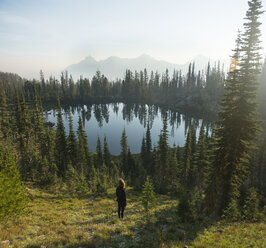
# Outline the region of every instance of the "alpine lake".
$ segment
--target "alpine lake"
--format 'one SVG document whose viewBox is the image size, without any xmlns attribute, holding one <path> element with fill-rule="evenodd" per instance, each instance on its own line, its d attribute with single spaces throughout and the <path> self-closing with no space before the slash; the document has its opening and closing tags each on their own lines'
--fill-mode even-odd
<svg viewBox="0 0 266 248">
<path fill-rule="evenodd" d="M 153 146 L 158 145 L 159 136 L 163 127 L 163 119 L 167 118 L 168 140 L 169 147 L 178 146 L 184 146 L 188 129 L 190 125 L 194 125 L 196 132 L 196 137 L 198 137 L 200 128 L 203 121 L 203 119 L 193 117 L 192 115 L 186 114 L 182 114 L 177 111 L 171 110 L 154 105 L 138 104 L 111 103 L 109 104 L 99 104 L 72 106 L 66 106 L 62 107 L 63 120 L 67 136 L 69 132 L 69 114 L 71 113 L 73 120 L 73 126 L 75 131 L 77 132 L 79 116 L 81 116 L 84 129 L 87 135 L 89 148 L 91 152 L 95 152 L 96 148 L 97 138 L 99 137 L 103 146 L 104 137 L 106 134 L 109 149 L 111 154 L 116 155 L 120 154 L 121 149 L 120 145 L 120 141 L 123 130 L 125 127 L 128 145 L 132 154 L 140 153 L 142 140 L 146 133 L 148 124 L 150 128 L 151 136 Z M 55 124 L 53 128 L 56 129 L 56 126 L 58 110 L 56 109 L 45 110 L 45 118 L 47 122 L 50 122 Z M 205 129 L 210 130 L 211 121 L 204 120 Z"/>
</svg>

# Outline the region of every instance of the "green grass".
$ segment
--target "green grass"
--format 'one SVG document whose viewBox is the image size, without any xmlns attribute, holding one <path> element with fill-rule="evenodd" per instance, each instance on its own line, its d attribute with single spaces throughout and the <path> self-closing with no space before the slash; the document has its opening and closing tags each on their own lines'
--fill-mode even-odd
<svg viewBox="0 0 266 248">
<path fill-rule="evenodd" d="M 128 204 L 125 211 L 125 217 L 123 221 L 119 220 L 116 212 L 115 189 L 109 190 L 107 196 L 95 198 L 91 196 L 78 199 L 64 194 L 46 191 L 31 187 L 29 190 L 32 199 L 30 202 L 27 214 L 15 220 L 11 220 L 4 224 L 0 225 L 0 248 L 13 247 L 23 247 L 28 248 L 47 247 L 73 247 L 71 248 L 99 247 L 182 247 L 186 244 L 190 247 L 265 247 L 266 225 L 262 223 L 252 224 L 243 223 L 233 224 L 227 224 L 217 223 L 204 230 L 203 223 L 193 224 L 188 224 L 180 223 L 179 219 L 176 214 L 176 209 L 178 201 L 167 196 L 157 195 L 157 203 L 155 207 L 148 215 L 144 213 L 141 203 L 140 195 L 135 192 L 130 188 L 127 189 Z"/>
<path fill-rule="evenodd" d="M 193 247 L 201 248 L 208 247 L 219 248 L 217 247 L 233 248 L 237 247 L 242 248 L 261 248 L 266 247 L 266 227 L 265 223 L 241 223 L 225 224 L 219 223 L 211 227 L 204 231 L 204 233 L 200 234 L 193 243 Z"/>
</svg>

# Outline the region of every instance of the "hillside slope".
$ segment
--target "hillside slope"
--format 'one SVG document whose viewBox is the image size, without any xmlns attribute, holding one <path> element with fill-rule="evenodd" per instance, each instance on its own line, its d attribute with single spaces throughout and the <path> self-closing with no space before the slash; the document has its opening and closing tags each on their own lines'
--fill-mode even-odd
<svg viewBox="0 0 266 248">
<path fill-rule="evenodd" d="M 171 199 L 167 196 L 157 195 L 157 204 L 154 210 L 148 215 L 144 213 L 141 203 L 141 197 L 130 188 L 127 189 L 128 203 L 125 213 L 125 219 L 121 222 L 116 215 L 116 204 L 114 190 L 109 191 L 107 196 L 94 198 L 90 196 L 79 199 L 60 193 L 52 193 L 34 188 L 28 189 L 32 199 L 29 208 L 28 213 L 16 220 L 10 221 L 4 225 L 0 225 L 0 247 L 4 248 L 11 247 L 41 248 L 56 247 L 82 248 L 89 247 L 184 247 L 185 244 L 191 247 L 265 247 L 265 242 L 266 225 L 262 223 L 255 223 L 251 224 L 243 223 L 225 224 L 217 223 L 204 229 L 203 223 L 193 224 L 185 224 L 180 222 L 176 214 L 176 207 L 179 201 Z"/>
</svg>

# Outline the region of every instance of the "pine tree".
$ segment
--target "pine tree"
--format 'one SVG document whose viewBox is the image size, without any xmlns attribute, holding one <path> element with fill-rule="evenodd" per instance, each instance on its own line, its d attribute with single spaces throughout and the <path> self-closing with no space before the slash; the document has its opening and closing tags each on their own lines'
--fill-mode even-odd
<svg viewBox="0 0 266 248">
<path fill-rule="evenodd" d="M 128 169 L 128 163 L 127 165 L 128 159 L 127 160 L 128 149 L 127 138 L 125 129 L 124 127 L 122 134 L 120 142 L 121 148 L 121 153 L 120 153 L 122 164 L 122 170 L 127 177 Z"/>
<path fill-rule="evenodd" d="M 6 96 L 3 89 L 2 88 L 0 84 L 0 132 L 1 132 L 2 130 L 3 137 L 5 140 L 8 136 L 9 130 L 9 116 L 7 106 L 6 100 Z M 0 133 L 0 137 L 1 137 L 1 133 Z"/>
<path fill-rule="evenodd" d="M 260 219 L 259 208 L 259 202 L 258 195 L 255 189 L 256 188 L 250 188 L 248 194 L 247 199 L 246 197 L 243 209 L 243 215 L 245 220 L 252 221 L 257 221 Z"/>
<path fill-rule="evenodd" d="M 184 190 L 181 195 L 178 206 L 177 207 L 177 212 L 183 223 L 184 222 L 188 222 L 192 220 L 193 220 L 192 211 L 192 209 L 189 197 L 189 193 L 185 190 Z"/>
<path fill-rule="evenodd" d="M 111 160 L 111 164 L 110 168 L 111 166 L 111 171 L 110 175 L 112 180 L 112 185 L 117 185 L 117 183 L 119 176 L 120 172 L 119 174 L 119 170 L 116 164 L 112 161 Z"/>
<path fill-rule="evenodd" d="M 57 168 L 55 164 L 53 163 L 49 163 L 49 162 L 45 156 L 42 162 L 41 160 L 41 167 L 39 170 L 39 174 L 37 179 L 39 184 L 40 185 L 42 186 L 51 185 L 55 183 L 57 179 L 56 172 L 57 174 Z"/>
<path fill-rule="evenodd" d="M 103 157 L 101 143 L 99 137 L 97 139 L 96 153 L 95 168 L 99 168 L 97 169 L 102 170 L 103 164 Z"/>
<path fill-rule="evenodd" d="M 64 125 L 63 123 L 61 106 L 60 104 L 59 97 L 58 100 L 58 106 L 57 125 L 56 131 L 55 146 L 55 158 L 56 164 L 58 168 L 58 175 L 61 177 L 63 177 L 66 171 L 67 167 L 67 142 Z"/>
<path fill-rule="evenodd" d="M 24 138 L 27 145 L 28 145 L 30 136 L 31 126 L 29 111 L 28 107 L 26 104 L 25 99 L 23 94 L 21 95 L 20 104 L 20 119 L 19 128 L 19 132 L 23 137 Z"/>
<path fill-rule="evenodd" d="M 260 32 L 259 27 L 261 24 L 258 20 L 259 16 L 263 13 L 261 1 L 257 0 L 250 0 L 248 3 L 249 7 L 245 18 L 247 21 L 244 25 L 244 32 L 241 37 L 238 37 L 232 59 L 240 62 L 236 69 L 229 72 L 224 95 L 221 104 L 222 109 L 219 115 L 218 128 L 215 132 L 216 145 L 215 156 L 215 160 L 213 164 L 213 171 L 211 175 L 211 181 L 207 189 L 205 202 L 207 212 L 213 212 L 220 215 L 224 209 L 226 209 L 230 201 L 239 197 L 239 188 L 246 177 L 248 166 L 250 150 L 257 135 L 258 129 L 258 122 L 256 119 L 256 107 L 257 105 L 255 101 L 260 64 Z"/>
<path fill-rule="evenodd" d="M 226 165 L 224 160 L 226 155 L 229 154 L 231 147 L 228 147 L 228 140 L 232 134 L 229 128 L 222 128 L 223 122 L 228 125 L 234 123 L 232 114 L 231 113 L 235 107 L 234 106 L 235 93 L 237 90 L 239 78 L 239 68 L 238 68 L 240 56 L 240 50 L 241 36 L 239 31 L 238 36 L 236 40 L 236 47 L 233 51 L 234 53 L 231 59 L 231 63 L 233 64 L 233 68 L 231 64 L 231 69 L 228 74 L 227 83 L 225 88 L 226 92 L 223 97 L 221 104 L 224 108 L 223 112 L 218 113 L 220 120 L 217 124 L 221 126 L 216 131 L 214 128 L 213 137 L 215 150 L 214 159 L 209 176 L 210 180 L 207 187 L 206 191 L 205 206 L 205 210 L 210 213 L 214 213 L 213 212 L 221 214 L 227 207 L 230 200 L 222 199 L 221 190 L 224 190 L 225 185 L 222 185 L 224 179 L 221 177 L 223 169 L 222 167 Z M 222 208 L 222 201 L 226 200 L 227 202 Z M 230 161 L 226 162 L 230 164 Z"/>
<path fill-rule="evenodd" d="M 159 160 L 158 167 L 156 173 L 158 175 L 156 175 L 158 187 L 159 192 L 164 193 L 166 192 L 167 184 L 166 184 L 169 167 L 169 153 L 168 138 L 167 121 L 167 117 L 166 115 L 163 119 L 163 128 L 159 137 L 158 148 L 158 152 Z"/>
<path fill-rule="evenodd" d="M 265 57 L 261 75 L 260 78 L 259 98 L 259 108 L 261 116 L 263 120 L 266 120 L 266 57 Z"/>
<path fill-rule="evenodd" d="M 39 148 L 43 159 L 47 154 L 46 153 L 45 145 L 46 147 L 45 140 L 44 121 L 42 108 L 38 97 L 37 91 L 37 87 L 35 81 L 33 85 L 34 89 L 34 101 L 33 120 L 33 125 L 35 137 L 35 141 L 38 145 L 39 143 Z"/>
<path fill-rule="evenodd" d="M 77 133 L 78 137 L 78 151 L 79 163 L 83 170 L 84 175 L 88 175 L 90 168 L 91 164 L 92 164 L 89 153 L 89 149 L 88 145 L 87 136 L 85 131 L 83 128 L 83 126 L 81 116 L 79 116 L 78 127 Z"/>
<path fill-rule="evenodd" d="M 177 150 L 175 145 L 174 144 L 170 157 L 171 157 L 169 163 L 169 171 L 168 180 L 169 180 L 168 184 L 172 195 L 176 195 L 180 189 L 181 188 L 180 181 L 180 169 L 178 164 L 177 155 Z"/>
<path fill-rule="evenodd" d="M 206 184 L 208 169 L 208 165 L 209 165 L 207 153 L 206 138 L 204 128 L 204 124 L 203 121 L 200 130 L 199 137 L 197 145 L 196 153 L 194 157 L 194 169 L 193 173 L 195 182 L 195 184 L 198 188 L 200 191 L 205 188 Z"/>
<path fill-rule="evenodd" d="M 37 138 L 38 135 L 41 131 L 41 126 L 43 122 L 43 120 L 41 120 L 41 116 L 42 116 L 40 112 L 38 97 L 36 84 L 35 81 L 33 85 L 34 91 L 34 104 L 33 119 L 33 123 L 35 138 L 37 141 L 39 137 Z"/>
<path fill-rule="evenodd" d="M 153 185 L 151 178 L 148 176 L 144 185 L 143 184 L 142 195 L 142 201 L 145 211 L 148 212 L 154 207 L 156 199 L 155 196 Z"/>
<path fill-rule="evenodd" d="M 258 159 L 257 163 L 258 163 L 255 169 L 256 169 L 256 175 L 255 175 L 258 182 L 257 186 L 260 194 L 263 194 L 265 197 L 266 191 L 266 129 L 264 132 L 264 136 L 258 150 Z"/>
<path fill-rule="evenodd" d="M 92 193 L 96 193 L 97 191 L 97 187 L 99 179 L 98 171 L 95 168 L 93 164 L 92 167 L 89 173 L 89 189 L 90 189 Z"/>
<path fill-rule="evenodd" d="M 20 179 L 19 171 L 16 166 L 15 161 L 11 154 L 7 151 L 1 146 L 0 149 L 0 220 L 6 219 L 13 215 L 19 215 L 23 211 L 26 206 L 27 200 L 24 187 Z"/>
<path fill-rule="evenodd" d="M 100 181 L 99 179 L 97 187 L 98 193 L 102 192 L 100 193 L 106 193 L 108 188 L 110 185 L 110 179 L 109 175 L 108 170 L 105 164 L 103 164 L 101 169 L 101 173 L 99 174 L 100 176 Z"/>
<path fill-rule="evenodd" d="M 80 175 L 83 174 L 83 169 L 81 165 L 79 164 L 78 163 L 78 146 L 77 141 L 74 130 L 73 125 L 73 120 L 70 112 L 69 115 L 69 127 L 68 144 L 68 155 L 69 159 L 71 162 L 73 166 L 78 172 Z"/>
<path fill-rule="evenodd" d="M 67 187 L 67 191 L 72 195 L 74 195 L 77 191 L 77 186 L 79 182 L 79 180 L 78 175 L 76 171 L 73 167 L 71 163 L 71 162 L 67 165 L 67 169 L 65 173 L 65 180 Z"/>
<path fill-rule="evenodd" d="M 192 160 L 193 156 L 192 151 L 192 136 L 194 131 L 192 126 L 190 126 L 190 127 L 187 134 L 186 141 L 184 149 L 182 166 L 181 171 L 181 179 L 183 186 L 187 187 L 190 186 L 191 186 L 191 180 L 192 164 Z"/>
<path fill-rule="evenodd" d="M 145 137 L 146 143 L 146 167 L 149 175 L 151 173 L 152 169 L 152 145 L 150 129 L 150 125 L 148 123 L 146 133 L 146 139 Z"/>
<path fill-rule="evenodd" d="M 17 121 L 18 139 L 20 155 L 19 167 L 23 180 L 33 179 L 33 170 L 37 169 L 30 162 L 35 155 L 36 154 L 31 154 L 31 151 L 33 147 L 29 145 L 30 138 L 32 129 L 32 126 L 30 121 L 30 117 L 29 110 L 26 104 L 25 99 L 23 94 L 22 93 L 20 100 L 19 102 L 19 98 L 17 98 L 16 119 Z"/>
<path fill-rule="evenodd" d="M 49 128 L 46 128 L 45 130 L 45 134 L 44 138 L 45 142 L 45 148 L 44 146 L 45 151 L 44 154 L 46 154 L 46 157 L 49 162 L 54 162 L 53 151 L 54 151 L 55 141 L 54 143 L 55 138 L 54 131 Z"/>
<path fill-rule="evenodd" d="M 133 158 L 130 150 L 128 147 L 128 152 L 127 156 L 128 162 L 127 160 L 128 168 L 128 174 L 130 179 L 130 183 L 132 183 L 133 180 L 134 182 L 134 176 L 133 178 L 134 172 L 135 169 L 136 171 L 136 167 L 134 158 Z"/>
<path fill-rule="evenodd" d="M 15 112 L 15 126 L 16 132 L 17 134 L 21 134 L 21 128 L 20 130 L 21 122 L 21 109 L 19 96 L 17 92 L 16 93 L 16 97 Z"/>
<path fill-rule="evenodd" d="M 107 140 L 106 135 L 105 135 L 104 139 L 104 143 L 103 156 L 104 162 L 106 165 L 108 169 L 110 175 L 111 173 L 111 155 L 109 151 Z"/>
<path fill-rule="evenodd" d="M 147 151 L 146 144 L 144 136 L 142 139 L 141 150 L 140 156 L 142 161 L 142 164 L 145 168 L 146 157 Z"/>
<path fill-rule="evenodd" d="M 229 202 L 228 206 L 223 212 L 222 218 L 226 220 L 231 222 L 238 221 L 241 219 L 241 215 L 238 207 L 238 203 L 237 203 L 236 199 L 232 199 L 230 203 Z"/>
</svg>

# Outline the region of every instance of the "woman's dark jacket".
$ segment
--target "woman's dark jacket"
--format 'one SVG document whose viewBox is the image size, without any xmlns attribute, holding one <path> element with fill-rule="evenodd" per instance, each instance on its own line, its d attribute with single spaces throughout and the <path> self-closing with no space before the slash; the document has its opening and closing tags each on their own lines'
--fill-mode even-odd
<svg viewBox="0 0 266 248">
<path fill-rule="evenodd" d="M 126 205 L 126 198 L 125 189 L 122 187 L 118 186 L 116 189 L 116 193 L 118 205 L 122 207 L 125 207 Z"/>
</svg>

